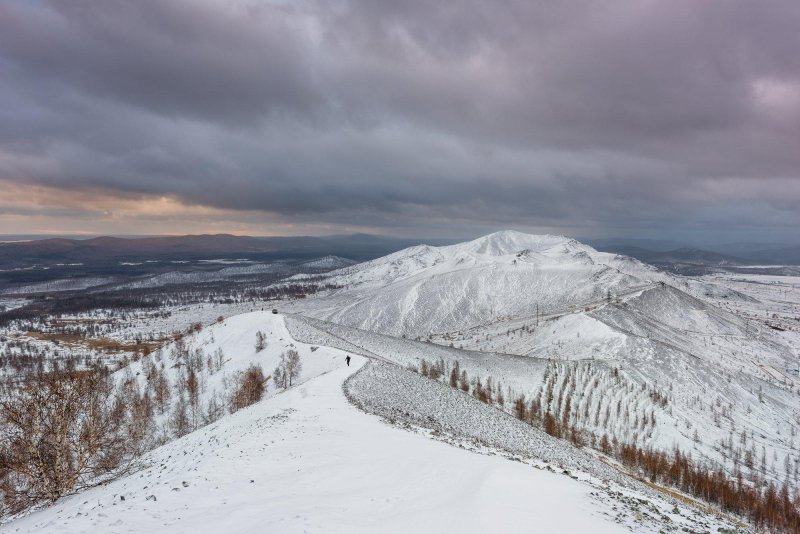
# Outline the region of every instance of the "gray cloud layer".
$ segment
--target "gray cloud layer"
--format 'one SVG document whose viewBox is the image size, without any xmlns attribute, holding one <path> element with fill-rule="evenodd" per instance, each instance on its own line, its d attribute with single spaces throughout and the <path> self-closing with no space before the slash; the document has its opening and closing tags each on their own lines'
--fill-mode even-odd
<svg viewBox="0 0 800 534">
<path fill-rule="evenodd" d="M 427 228 L 432 234 L 453 232 L 447 225 L 550 227 L 584 234 L 594 227 L 614 234 L 712 232 L 724 227 L 751 234 L 789 235 L 800 223 L 800 5 L 795 0 L 703 2 L 691 0 L 624 2 L 410 1 L 104 0 L 52 1 L 0 3 L 0 179 L 25 184 L 175 196 L 186 202 L 236 210 L 264 210 L 290 222 L 335 222 L 347 217 L 373 227 Z"/>
</svg>

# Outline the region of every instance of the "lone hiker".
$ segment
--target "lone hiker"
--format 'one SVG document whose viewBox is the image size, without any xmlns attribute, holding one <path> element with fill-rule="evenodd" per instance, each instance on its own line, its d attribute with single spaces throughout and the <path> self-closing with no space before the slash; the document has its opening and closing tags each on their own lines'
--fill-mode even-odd
<svg viewBox="0 0 800 534">
<path fill-rule="evenodd" d="M 349 366 L 351 358 L 348 354 L 345 359 L 347 364 L 347 366 Z"/>
</svg>

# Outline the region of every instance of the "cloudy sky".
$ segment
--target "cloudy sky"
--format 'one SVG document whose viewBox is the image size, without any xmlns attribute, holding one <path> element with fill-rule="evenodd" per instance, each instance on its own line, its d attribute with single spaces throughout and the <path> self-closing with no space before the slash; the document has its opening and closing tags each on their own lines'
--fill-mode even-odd
<svg viewBox="0 0 800 534">
<path fill-rule="evenodd" d="M 701 242 L 759 239 L 795 241 L 800 222 L 800 4 L 797 0 L 459 1 L 397 0 L 7 0 L 0 2 L 0 233 L 105 233 L 128 234 L 227 232 L 250 234 L 324 234 L 360 231 L 406 236 L 459 237 L 505 228 L 576 235 L 664 238 Z"/>
</svg>

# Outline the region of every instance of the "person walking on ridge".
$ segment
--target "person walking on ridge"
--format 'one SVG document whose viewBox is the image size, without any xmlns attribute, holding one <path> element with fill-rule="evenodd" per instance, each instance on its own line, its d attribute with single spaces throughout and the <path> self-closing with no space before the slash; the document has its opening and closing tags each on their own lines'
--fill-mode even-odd
<svg viewBox="0 0 800 534">
<path fill-rule="evenodd" d="M 345 359 L 347 364 L 347 366 L 349 366 L 351 358 L 350 355 L 347 355 Z"/>
</svg>

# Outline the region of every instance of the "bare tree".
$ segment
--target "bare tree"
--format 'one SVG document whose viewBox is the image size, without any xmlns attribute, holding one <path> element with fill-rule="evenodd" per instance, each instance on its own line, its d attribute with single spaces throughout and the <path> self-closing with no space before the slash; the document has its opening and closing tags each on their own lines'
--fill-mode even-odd
<svg viewBox="0 0 800 534">
<path fill-rule="evenodd" d="M 216 368 L 217 371 L 221 370 L 225 362 L 225 357 L 224 353 L 220 347 L 214 352 L 214 356 Z"/>
<path fill-rule="evenodd" d="M 120 471 L 131 447 L 123 428 L 126 417 L 114 412 L 120 410 L 117 393 L 108 374 L 98 371 L 67 371 L 46 373 L 40 369 L 18 391 L 0 402 L 0 423 L 5 428 L 0 443 L 0 453 L 5 467 L 13 478 L 14 493 L 5 495 L 6 502 L 17 508 L 21 509 L 41 501 L 53 501 L 70 492 L 85 488 L 100 481 L 102 477 Z"/>
<path fill-rule="evenodd" d="M 199 394 L 200 395 L 198 377 L 193 368 L 187 368 L 187 381 L 186 379 L 188 397 L 191 414 L 191 428 L 195 430 L 198 426 L 198 422 L 201 410 Z"/>
<path fill-rule="evenodd" d="M 183 391 L 179 391 L 177 403 L 171 417 L 171 425 L 176 437 L 181 437 L 190 432 L 190 422 L 188 417 L 185 397 Z"/>
<path fill-rule="evenodd" d="M 449 383 L 452 388 L 458 388 L 458 381 L 460 373 L 460 366 L 458 360 L 456 360 L 453 365 L 450 375 Z"/>
<path fill-rule="evenodd" d="M 219 402 L 216 392 L 214 392 L 209 399 L 207 404 L 207 408 L 205 413 L 203 417 L 203 422 L 206 424 L 211 424 L 222 416 L 224 412 L 224 405 Z"/>
<path fill-rule="evenodd" d="M 277 387 L 286 388 L 291 387 L 293 383 L 300 375 L 302 365 L 299 353 L 295 350 L 290 349 L 282 354 L 280 361 L 274 372 L 274 380 Z"/>
<path fill-rule="evenodd" d="M 465 392 L 469 392 L 470 384 L 466 370 L 462 370 L 460 378 L 460 386 L 461 390 Z"/>
<path fill-rule="evenodd" d="M 276 387 L 286 389 L 287 385 L 283 370 L 281 365 L 279 364 L 275 369 L 273 373 L 273 381 Z"/>
<path fill-rule="evenodd" d="M 251 364 L 251 366 L 239 376 L 238 385 L 231 398 L 230 403 L 231 413 L 261 400 L 266 389 L 265 379 L 261 365 Z"/>
<path fill-rule="evenodd" d="M 171 385 L 165 370 L 163 369 L 156 371 L 157 375 L 153 381 L 154 399 L 156 405 L 163 416 L 169 406 L 171 398 Z"/>
<path fill-rule="evenodd" d="M 154 430 L 154 422 L 153 418 L 154 414 L 153 403 L 149 393 L 146 391 L 130 405 L 131 415 L 131 423 L 130 430 L 131 438 L 134 443 L 140 443 L 146 448 L 149 440 Z"/>
<path fill-rule="evenodd" d="M 256 341 L 255 348 L 256 352 L 260 352 L 266 348 L 266 338 L 265 334 L 261 331 L 257 331 L 256 336 Z"/>
</svg>

